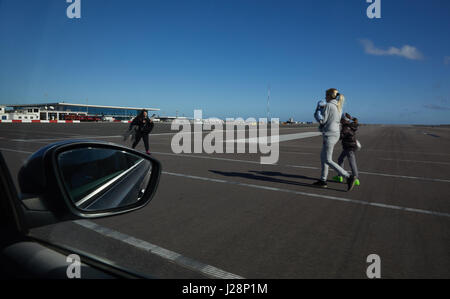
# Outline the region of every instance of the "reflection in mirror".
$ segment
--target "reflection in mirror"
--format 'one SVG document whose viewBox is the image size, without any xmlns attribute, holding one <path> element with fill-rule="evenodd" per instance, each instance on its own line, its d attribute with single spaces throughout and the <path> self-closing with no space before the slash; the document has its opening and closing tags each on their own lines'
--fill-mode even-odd
<svg viewBox="0 0 450 299">
<path fill-rule="evenodd" d="M 79 210 L 91 212 L 97 212 L 105 210 L 121 208 L 137 203 L 142 197 L 149 183 L 150 179 L 152 166 L 151 161 L 145 159 L 128 152 L 121 150 L 105 148 L 86 147 L 69 150 L 61 153 L 57 157 L 59 169 L 62 175 L 62 179 L 70 198 Z"/>
</svg>

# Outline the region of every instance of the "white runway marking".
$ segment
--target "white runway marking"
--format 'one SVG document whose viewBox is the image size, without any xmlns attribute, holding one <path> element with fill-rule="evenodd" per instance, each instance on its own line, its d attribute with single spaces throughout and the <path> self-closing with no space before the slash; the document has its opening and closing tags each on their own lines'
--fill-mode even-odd
<svg viewBox="0 0 450 299">
<path fill-rule="evenodd" d="M 123 136 L 121 135 L 115 135 L 113 136 L 78 136 L 70 138 L 59 138 L 39 139 L 12 139 L 12 141 L 25 142 L 47 142 L 65 140 L 70 140 L 89 139 L 99 139 L 118 138 L 123 138 Z"/>
<path fill-rule="evenodd" d="M 203 159 L 207 159 L 223 161 L 235 162 L 239 163 L 260 164 L 260 161 L 242 160 L 233 159 L 225 158 L 213 157 L 198 155 L 181 154 L 177 154 L 162 152 L 153 152 L 154 154 L 174 156 L 177 157 L 183 157 Z M 373 175 L 377 176 L 392 177 L 406 179 L 429 181 L 439 182 L 450 183 L 450 180 L 442 179 L 431 178 L 410 176 L 402 175 L 388 174 L 371 172 L 359 171 L 360 174 Z M 309 166 L 299 165 L 290 165 L 270 164 L 276 166 L 280 166 L 296 168 L 312 169 L 316 170 L 320 170 L 320 167 Z M 332 168 L 330 171 L 334 171 Z"/>
<path fill-rule="evenodd" d="M 182 157 L 202 159 L 209 159 L 213 160 L 226 161 L 240 163 L 259 164 L 260 166 L 260 161 L 243 160 L 215 157 L 196 155 L 182 154 L 178 154 L 162 152 L 152 152 L 155 154 L 173 156 L 178 157 Z M 400 175 L 380 173 L 371 172 L 359 171 L 360 174 L 373 175 L 377 176 L 390 177 L 405 179 L 429 181 L 437 182 L 450 183 L 450 180 L 444 179 L 431 178 Z M 287 165 L 271 164 L 274 166 L 282 166 L 287 167 L 309 169 L 320 170 L 320 168 L 318 167 L 299 165 Z M 0 148 L 0 150 L 27 154 L 31 154 L 35 152 L 16 150 L 14 149 Z M 334 171 L 332 168 L 330 171 Z"/>
<path fill-rule="evenodd" d="M 441 153 L 425 152 L 404 151 L 399 151 L 385 150 L 369 149 L 365 148 L 364 151 L 368 151 L 383 152 L 395 153 L 408 154 L 412 154 L 429 155 L 438 155 L 449 156 L 450 154 L 446 153 Z"/>
<path fill-rule="evenodd" d="M 14 149 L 0 148 L 1 151 L 7 151 L 20 153 L 31 154 L 34 152 L 25 151 L 17 150 Z"/>
<path fill-rule="evenodd" d="M 119 232 L 99 225 L 91 221 L 85 220 L 76 220 L 75 223 L 79 225 L 92 230 L 103 235 L 123 242 L 135 247 L 149 252 L 162 258 L 189 269 L 199 272 L 212 278 L 221 279 L 243 279 L 243 277 L 225 271 L 210 265 L 205 264 L 184 256 L 175 252 L 171 251 L 150 243 Z"/>
<path fill-rule="evenodd" d="M 427 181 L 441 182 L 450 183 L 450 180 L 420 177 L 410 176 L 400 175 L 388 174 L 371 172 L 359 171 L 359 174 L 373 175 L 378 176 L 390 177 L 406 179 L 420 180 Z M 305 166 L 295 165 L 285 165 L 288 167 L 298 168 L 315 169 L 319 170 L 322 168 L 316 167 Z M 330 169 L 330 171 L 335 171 L 332 169 Z"/>
<path fill-rule="evenodd" d="M 11 139 L 12 141 L 23 142 L 34 142 L 57 141 L 61 140 L 82 139 L 92 139 L 99 138 L 97 139 L 119 138 L 123 138 L 123 135 L 116 135 L 104 136 L 106 135 L 98 136 L 94 136 L 90 135 L 86 136 L 79 135 L 75 135 L 70 138 L 51 138 L 29 139 Z M 283 141 L 298 139 L 317 136 L 322 134 L 319 132 L 304 132 L 302 133 L 292 134 L 280 135 L 280 142 Z M 148 136 L 151 138 L 153 136 L 159 136 L 174 135 L 178 132 L 169 132 L 167 133 L 152 133 Z M 202 131 L 203 134 L 207 134 L 212 131 Z M 233 132 L 246 131 L 248 130 L 236 130 Z M 215 132 L 226 132 L 223 130 L 218 130 Z M 180 133 L 183 134 L 193 134 L 193 131 L 189 133 Z M 286 128 L 283 130 L 289 130 L 295 128 Z M 293 135 L 298 135 L 298 138 Z M 235 142 L 234 140 L 231 142 Z M 284 129 L 279 129 L 282 130 Z"/>
<path fill-rule="evenodd" d="M 242 160 L 226 158 L 215 157 L 211 157 L 202 155 L 180 154 L 169 153 L 165 152 L 150 152 L 154 154 L 155 154 L 171 156 L 180 157 L 196 158 L 201 159 L 207 159 L 223 161 L 236 162 L 246 163 L 255 164 L 261 164 L 260 161 Z M 279 165 L 277 164 L 270 164 L 273 165 Z"/>
<path fill-rule="evenodd" d="M 412 154 L 418 154 L 427 156 L 430 155 L 450 156 L 450 154 L 446 153 L 441 153 L 425 152 L 421 152 L 401 151 L 389 150 L 385 150 L 371 149 L 366 147 L 361 151 L 364 152 L 382 152 L 391 153 Z M 311 149 L 315 149 L 317 150 L 319 155 L 320 155 L 320 149 L 323 147 L 319 146 L 308 146 L 301 144 L 303 145 L 289 145 L 283 144 L 285 145 L 280 145 L 280 148 L 295 148 L 299 149 L 304 148 Z"/>
<path fill-rule="evenodd" d="M 380 203 L 370 202 L 350 199 L 346 198 L 317 194 L 274 187 L 263 186 L 259 185 L 230 181 L 213 179 L 211 178 L 195 176 L 183 174 L 167 172 L 164 171 L 163 174 L 174 176 L 182 177 L 199 180 L 219 183 L 223 183 L 247 187 L 266 190 L 288 193 L 307 196 L 312 197 L 321 198 L 330 200 L 370 206 L 403 211 L 408 212 L 438 216 L 450 218 L 450 214 L 448 213 L 432 211 L 420 209 L 399 206 Z"/>
<path fill-rule="evenodd" d="M 313 153 L 301 152 L 283 151 L 280 151 L 280 154 L 286 154 L 284 153 L 291 154 L 306 155 L 313 155 L 317 156 L 317 153 Z"/>
<path fill-rule="evenodd" d="M 323 134 L 319 132 L 303 132 L 301 133 L 291 134 L 279 135 L 278 138 L 278 142 L 282 142 L 287 141 L 301 139 L 319 136 Z M 260 137 L 248 138 L 233 140 L 226 140 L 226 142 L 231 143 L 257 143 L 259 142 L 267 144 L 268 142 L 272 142 L 272 140 L 271 136 L 267 137 Z"/>
<path fill-rule="evenodd" d="M 372 175 L 390 177 L 401 178 L 406 179 L 421 180 L 426 181 L 441 182 L 450 183 L 450 180 L 442 179 L 431 178 L 419 177 L 412 176 L 396 175 L 380 173 L 368 172 L 361 171 L 358 173 L 363 174 Z"/>
<path fill-rule="evenodd" d="M 438 164 L 450 165 L 450 162 L 443 162 L 427 161 L 411 160 L 395 159 L 383 158 L 379 158 L 380 160 L 393 161 L 406 162 L 421 163 Z"/>
</svg>

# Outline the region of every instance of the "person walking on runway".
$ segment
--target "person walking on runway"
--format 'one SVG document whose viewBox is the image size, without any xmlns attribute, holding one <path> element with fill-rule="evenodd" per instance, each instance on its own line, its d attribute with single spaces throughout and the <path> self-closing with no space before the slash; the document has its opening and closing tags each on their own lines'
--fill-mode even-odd
<svg viewBox="0 0 450 299">
<path fill-rule="evenodd" d="M 323 145 L 321 153 L 321 178 L 312 185 L 322 188 L 327 188 L 327 179 L 330 165 L 341 176 L 345 177 L 347 180 L 347 191 L 352 190 L 354 186 L 356 177 L 353 174 L 351 175 L 336 163 L 332 159 L 333 150 L 335 145 L 340 140 L 340 122 L 343 104 L 345 99 L 344 96 L 339 94 L 337 89 L 331 88 L 326 91 L 326 106 L 324 110 L 323 119 L 320 123 L 322 127 Z M 339 102 L 337 99 L 339 96 Z"/>
<path fill-rule="evenodd" d="M 355 152 L 358 150 L 358 142 L 356 138 L 356 132 L 358 128 L 358 119 L 351 116 L 346 112 L 342 117 L 341 122 L 342 127 L 341 130 L 341 138 L 343 150 L 338 159 L 338 163 L 340 167 L 344 168 L 344 160 L 347 156 L 352 172 L 355 177 L 355 186 L 359 186 L 360 184 Z M 344 178 L 338 175 L 332 178 L 334 181 L 342 183 Z"/>
<path fill-rule="evenodd" d="M 133 150 L 137 145 L 141 139 L 143 140 L 145 148 L 147 154 L 150 154 L 149 149 L 149 139 L 148 134 L 152 131 L 154 124 L 152 120 L 148 117 L 148 112 L 144 108 L 136 118 L 135 117 L 131 123 L 130 122 L 129 130 L 132 130 L 134 127 L 134 141 L 132 145 Z"/>
</svg>

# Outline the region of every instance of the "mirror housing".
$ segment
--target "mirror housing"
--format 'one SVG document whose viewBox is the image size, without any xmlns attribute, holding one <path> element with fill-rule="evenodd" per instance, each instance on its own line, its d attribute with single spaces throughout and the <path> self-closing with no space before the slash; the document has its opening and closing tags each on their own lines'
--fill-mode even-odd
<svg viewBox="0 0 450 299">
<path fill-rule="evenodd" d="M 21 194 L 21 202 L 27 222 L 29 228 L 52 224 L 57 222 L 80 219 L 88 219 L 106 217 L 130 212 L 146 206 L 154 196 L 157 189 L 161 173 L 161 163 L 150 156 L 126 147 L 107 142 L 87 140 L 70 140 L 51 144 L 40 149 L 31 155 L 19 171 L 18 178 Z M 147 166 L 150 162 L 150 173 L 146 177 L 145 184 L 147 185 L 136 199 L 136 202 L 120 206 L 98 209 L 83 209 L 76 205 L 65 178 L 61 170 L 59 157 L 63 154 L 83 149 L 88 150 L 100 149 L 113 152 L 120 158 L 124 155 L 133 156 L 140 162 L 144 161 Z M 108 188 L 118 187 L 128 188 L 130 182 L 124 181 L 122 177 L 129 177 L 135 175 L 127 170 L 125 174 L 110 181 L 107 187 L 103 186 L 102 192 L 108 191 Z M 140 170 L 141 177 L 147 168 Z M 126 194 L 118 192 L 116 197 Z M 97 167 L 93 163 L 91 167 Z"/>
</svg>

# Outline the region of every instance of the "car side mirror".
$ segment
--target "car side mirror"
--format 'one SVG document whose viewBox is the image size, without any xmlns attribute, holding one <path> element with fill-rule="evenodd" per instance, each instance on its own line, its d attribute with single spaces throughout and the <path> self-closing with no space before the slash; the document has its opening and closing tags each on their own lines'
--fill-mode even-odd
<svg viewBox="0 0 450 299">
<path fill-rule="evenodd" d="M 39 150 L 30 157 L 19 172 L 19 183 L 21 191 L 21 200 L 28 223 L 30 228 L 68 220 L 105 217 L 129 212 L 143 207 L 149 203 L 155 194 L 158 185 L 161 172 L 161 165 L 159 161 L 143 153 L 122 146 L 104 142 L 88 141 L 66 141 L 49 145 Z"/>
</svg>

